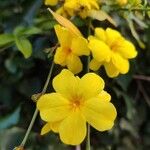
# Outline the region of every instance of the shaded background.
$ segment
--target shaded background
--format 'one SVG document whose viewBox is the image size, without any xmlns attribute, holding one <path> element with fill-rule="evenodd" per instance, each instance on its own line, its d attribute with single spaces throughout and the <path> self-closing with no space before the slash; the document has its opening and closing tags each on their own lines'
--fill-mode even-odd
<svg viewBox="0 0 150 150">
<path fill-rule="evenodd" d="M 51 48 L 58 42 L 54 32 L 53 27 L 56 23 L 55 21 L 46 9 L 41 0 L 0 0 L 0 81 L 0 150 L 11 150 L 20 143 L 31 120 L 35 108 L 35 104 L 31 99 L 32 95 L 41 91 L 47 76 L 51 64 L 52 58 L 50 46 Z M 118 25 L 117 29 L 127 38 L 133 42 L 136 46 L 138 51 L 138 55 L 136 59 L 130 61 L 131 65 L 130 72 L 125 75 L 121 75 L 115 79 L 111 79 L 107 77 L 103 69 L 97 72 L 105 79 L 106 85 L 106 89 L 112 96 L 112 101 L 117 108 L 118 114 L 114 128 L 108 132 L 98 132 L 91 128 L 91 142 L 93 150 L 150 150 L 150 144 L 150 85 L 150 20 L 147 13 L 132 13 L 121 11 L 115 11 L 111 8 L 118 9 L 118 6 L 104 5 L 102 8 L 111 14 L 116 21 Z M 26 146 L 26 150 L 70 150 L 75 148 L 63 145 L 56 134 L 50 133 L 44 136 L 40 136 L 40 130 L 43 125 L 43 123 L 38 116 L 29 139 Z M 87 30 L 88 19 L 82 20 L 78 17 L 72 18 L 72 20 L 80 29 L 87 37 Z M 107 21 L 101 22 L 93 20 L 93 26 L 101 26 L 105 28 L 108 26 L 115 28 Z M 55 65 L 52 78 L 60 72 L 61 66 Z M 134 28 L 139 35 L 141 42 L 137 37 L 133 37 Z M 53 90 L 50 84 L 48 91 L 53 91 Z M 143 43 L 145 44 L 145 49 L 142 49 Z M 86 60 L 83 56 L 83 62 Z M 82 143 L 83 149 L 85 144 Z M 132 22 L 134 26 L 132 30 Z M 80 74 L 80 75 L 84 74 L 84 71 Z M 27 46 L 28 51 L 25 50 Z"/>
</svg>

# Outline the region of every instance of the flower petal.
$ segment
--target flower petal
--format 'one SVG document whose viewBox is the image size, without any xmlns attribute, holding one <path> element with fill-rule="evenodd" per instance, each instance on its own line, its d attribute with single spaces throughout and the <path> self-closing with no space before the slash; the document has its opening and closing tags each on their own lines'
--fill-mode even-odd
<svg viewBox="0 0 150 150">
<path fill-rule="evenodd" d="M 109 47 L 104 42 L 92 37 L 93 36 L 89 37 L 89 45 L 88 45 L 90 49 L 92 52 L 92 54 L 94 58 L 95 59 L 100 62 L 103 61 L 108 61 L 110 60 L 110 56 L 111 52 Z"/>
<path fill-rule="evenodd" d="M 113 104 L 109 102 L 105 101 L 102 101 L 97 98 L 93 98 L 85 102 L 85 106 L 83 110 L 83 113 L 85 117 L 89 124 L 95 128 L 100 131 L 103 131 L 111 129 L 113 127 L 115 118 L 116 118 L 116 110 Z"/>
<path fill-rule="evenodd" d="M 45 0 L 45 5 L 49 5 L 54 6 L 58 3 L 58 0 Z"/>
<path fill-rule="evenodd" d="M 76 74 L 82 71 L 83 66 L 81 61 L 79 57 L 73 54 L 70 54 L 67 58 L 67 66 L 69 70 L 75 74 Z"/>
<path fill-rule="evenodd" d="M 67 53 L 64 51 L 65 50 L 61 48 L 63 47 L 60 47 L 56 49 L 56 52 L 54 56 L 54 62 L 57 64 L 61 64 L 59 65 L 65 66 L 66 64 Z"/>
<path fill-rule="evenodd" d="M 91 70 L 96 71 L 101 67 L 102 63 L 101 63 L 94 59 L 92 59 L 89 65 Z"/>
<path fill-rule="evenodd" d="M 54 122 L 59 121 L 65 118 L 70 112 L 70 110 L 69 101 L 63 97 L 59 94 L 55 93 L 50 93 L 52 94 L 46 94 L 40 97 L 40 98 L 37 103 L 37 108 L 39 109 L 41 118 L 45 121 L 48 122 Z"/>
<path fill-rule="evenodd" d="M 90 51 L 88 47 L 88 43 L 86 39 L 82 37 L 78 36 L 80 37 L 73 38 L 71 48 L 72 52 L 78 56 L 87 55 L 91 54 L 90 53 Z"/>
<path fill-rule="evenodd" d="M 94 73 L 88 73 L 86 74 L 81 78 L 79 86 L 79 93 L 86 99 L 88 99 L 99 94 L 103 89 L 104 87 L 104 82 L 102 78 Z"/>
<path fill-rule="evenodd" d="M 73 36 L 67 29 L 59 25 L 55 25 L 54 28 L 57 36 L 60 44 L 61 46 L 66 48 L 70 47 Z M 69 43 L 68 41 L 69 38 Z"/>
<path fill-rule="evenodd" d="M 133 44 L 130 42 L 126 40 L 124 40 L 121 44 L 116 50 L 118 52 L 125 58 L 131 59 L 129 58 L 135 58 L 137 56 L 137 52 Z"/>
<path fill-rule="evenodd" d="M 110 46 L 111 45 L 119 39 L 122 38 L 121 34 L 116 30 L 109 28 L 107 28 L 106 31 L 107 38 L 107 42 Z"/>
<path fill-rule="evenodd" d="M 98 95 L 98 98 L 99 100 L 108 102 L 112 99 L 111 98 L 110 94 L 103 90 L 104 91 L 100 91 L 102 92 Z"/>
<path fill-rule="evenodd" d="M 129 70 L 129 61 L 126 59 L 125 59 L 122 57 L 117 53 L 112 53 L 112 62 L 117 69 L 118 69 L 120 73 L 124 74 L 128 72 Z"/>
<path fill-rule="evenodd" d="M 73 73 L 70 71 L 66 69 L 63 69 L 60 74 L 56 76 L 53 80 L 53 86 L 56 92 L 61 94 L 67 98 L 70 99 L 68 98 L 73 97 L 71 96 L 75 94 L 78 89 L 78 85 L 79 79 L 75 77 Z"/>
<path fill-rule="evenodd" d="M 61 121 L 56 121 L 58 122 L 52 122 L 51 124 L 51 128 L 53 132 L 58 133 L 59 131 L 59 127 L 61 123 Z"/>
<path fill-rule="evenodd" d="M 106 42 L 107 38 L 105 30 L 102 28 L 95 28 L 95 36 L 99 39 L 105 42 Z"/>
<path fill-rule="evenodd" d="M 41 133 L 41 135 L 43 135 L 49 132 L 50 130 L 51 132 L 51 124 L 50 123 L 46 123 L 42 128 Z"/>
<path fill-rule="evenodd" d="M 114 66 L 112 62 L 110 61 L 109 63 L 105 63 L 104 66 L 105 69 L 108 76 L 112 78 L 113 78 L 119 75 L 119 73 L 118 69 Z"/>
<path fill-rule="evenodd" d="M 74 112 L 70 114 L 71 115 L 67 117 L 67 118 L 63 120 L 59 128 L 60 137 L 62 141 L 66 144 L 73 145 L 79 145 L 84 139 L 86 135 L 86 123 L 85 118 L 81 115 L 79 111 L 76 112 Z"/>
</svg>

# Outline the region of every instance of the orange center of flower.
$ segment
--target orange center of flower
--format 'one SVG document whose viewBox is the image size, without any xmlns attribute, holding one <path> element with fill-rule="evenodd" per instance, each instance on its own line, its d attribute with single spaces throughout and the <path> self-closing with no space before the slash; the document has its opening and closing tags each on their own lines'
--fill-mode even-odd
<svg viewBox="0 0 150 150">
<path fill-rule="evenodd" d="M 72 98 L 71 103 L 71 109 L 74 110 L 80 109 L 83 104 L 83 102 L 82 97 L 78 97 L 76 96 Z"/>
<path fill-rule="evenodd" d="M 65 51 L 68 56 L 72 51 L 70 48 L 66 48 Z"/>
<path fill-rule="evenodd" d="M 121 47 L 123 40 L 122 38 L 119 38 L 117 39 L 113 42 L 112 43 L 110 46 L 111 50 L 115 51 L 120 47 Z"/>
</svg>

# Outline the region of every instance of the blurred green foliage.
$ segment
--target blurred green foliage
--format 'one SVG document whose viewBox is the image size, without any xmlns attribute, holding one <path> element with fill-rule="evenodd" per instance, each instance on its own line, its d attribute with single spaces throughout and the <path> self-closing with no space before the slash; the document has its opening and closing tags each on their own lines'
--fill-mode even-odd
<svg viewBox="0 0 150 150">
<path fill-rule="evenodd" d="M 30 97 L 34 94 L 40 92 L 44 84 L 52 60 L 51 49 L 58 42 L 54 32 L 53 27 L 56 23 L 43 4 L 42 0 L 0 0 L 0 72 L 0 150 L 11 150 L 20 143 L 31 120 L 35 107 L 35 103 L 31 101 Z M 104 72 L 102 68 L 98 73 L 106 80 L 106 89 L 112 96 L 112 101 L 116 107 L 118 112 L 118 116 L 114 128 L 108 132 L 98 132 L 92 128 L 91 133 L 91 142 L 93 150 L 146 150 L 150 150 L 150 87 L 150 41 L 150 23 L 149 12 L 141 11 L 133 11 L 121 10 L 119 6 L 113 5 L 113 1 L 107 0 L 102 7 L 103 10 L 111 14 L 118 25 L 117 29 L 121 31 L 122 34 L 136 45 L 138 52 L 138 57 L 131 61 L 131 65 L 130 72 L 127 74 L 114 79 L 109 79 Z M 70 150 L 75 148 L 63 145 L 60 141 L 58 136 L 51 133 L 45 136 L 40 136 L 40 130 L 43 124 L 43 123 L 38 116 L 28 142 L 25 150 L 66 150 L 66 149 Z M 73 17 L 72 22 L 79 27 L 86 37 L 88 20 L 82 20 L 78 17 Z M 92 20 L 93 26 L 101 26 L 105 28 L 108 26 L 113 27 L 108 21 L 98 22 L 100 21 Z M 58 74 L 61 68 L 59 66 L 55 65 L 52 77 Z M 150 4 L 143 0 L 139 7 L 144 8 Z M 50 84 L 48 91 L 52 91 L 52 88 Z M 83 142 L 83 150 L 85 146 Z"/>
</svg>

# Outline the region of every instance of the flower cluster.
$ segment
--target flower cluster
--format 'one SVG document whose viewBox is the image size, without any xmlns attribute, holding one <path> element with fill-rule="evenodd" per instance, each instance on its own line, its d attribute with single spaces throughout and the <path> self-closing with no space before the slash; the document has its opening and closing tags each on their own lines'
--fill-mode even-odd
<svg viewBox="0 0 150 150">
<path fill-rule="evenodd" d="M 106 72 L 109 77 L 115 77 L 119 75 L 119 73 L 124 74 L 126 74 L 129 70 L 129 63 L 128 59 L 135 58 L 137 54 L 137 52 L 134 46 L 131 42 L 127 40 L 117 31 L 113 29 L 109 28 L 108 28 L 105 30 L 101 28 L 96 28 L 95 31 L 95 36 L 89 36 L 89 47 L 91 50 L 93 56 L 93 60 L 90 63 L 90 68 L 95 71 L 99 69 L 102 65 L 104 65 Z"/>
<path fill-rule="evenodd" d="M 70 31 L 65 28 L 60 26 L 61 25 L 57 25 L 56 24 L 55 29 L 60 45 L 61 46 L 57 48 L 56 53 L 54 57 L 54 61 L 56 64 L 60 64 L 62 66 L 67 66 L 69 70 L 76 74 L 82 71 L 83 66 L 79 57 L 80 56 L 84 55 L 88 56 L 90 53 L 90 49 L 93 56 L 93 58 L 90 63 L 90 69 L 94 71 L 98 70 L 102 65 L 104 65 L 106 72 L 109 77 L 115 77 L 119 75 L 120 73 L 122 74 L 126 74 L 129 70 L 129 63 L 128 59 L 135 58 L 137 54 L 137 52 L 134 46 L 131 42 L 127 40 L 117 31 L 113 29 L 109 28 L 105 30 L 101 28 L 96 28 L 95 31 L 95 35 L 93 36 L 89 36 L 88 41 L 83 37 L 72 34 Z M 69 43 L 68 41 L 69 38 Z"/>
<path fill-rule="evenodd" d="M 68 70 L 64 69 L 62 72 L 53 79 L 53 86 L 56 92 L 56 93 L 45 94 L 39 99 L 37 103 L 37 107 L 40 111 L 41 118 L 48 123 L 42 128 L 42 135 L 52 130 L 59 133 L 60 138 L 64 143 L 72 145 L 77 145 L 81 143 L 84 139 L 87 131 L 86 122 L 88 123 L 96 129 L 100 131 L 110 130 L 114 124 L 114 121 L 116 117 L 116 109 L 110 101 L 111 97 L 107 92 L 103 90 L 104 88 L 104 82 L 102 78 L 94 73 L 88 73 L 81 78 L 74 76 L 74 74 Z M 90 86 L 86 86 L 89 84 L 90 82 Z"/>
<path fill-rule="evenodd" d="M 74 16 L 78 15 L 83 18 L 85 18 L 89 15 L 89 11 L 92 10 L 99 10 L 99 7 L 98 0 L 65 0 L 61 7 L 57 10 L 58 13 L 62 15 L 67 17 L 68 16 Z M 58 0 L 46 0 L 45 3 L 47 5 L 56 5 L 58 2 Z"/>
<path fill-rule="evenodd" d="M 55 63 L 67 68 L 69 69 L 63 69 L 53 80 L 53 87 L 55 92 L 47 94 L 41 96 L 37 103 L 37 107 L 40 112 L 40 116 L 46 123 L 42 129 L 41 132 L 42 135 L 47 133 L 52 130 L 54 132 L 59 134 L 60 138 L 65 144 L 76 145 L 80 144 L 85 138 L 87 131 L 87 123 L 99 131 L 104 131 L 109 130 L 113 127 L 115 119 L 117 114 L 116 110 L 114 106 L 110 101 L 111 97 L 104 89 L 105 84 L 102 78 L 98 75 L 94 73 L 87 73 L 81 78 L 73 74 L 77 74 L 83 70 L 83 65 L 80 57 L 84 55 L 89 57 L 92 53 L 92 59 L 88 65 L 93 72 L 104 66 L 106 72 L 109 77 L 113 78 L 121 74 L 126 74 L 129 70 L 129 59 L 136 58 L 137 52 L 133 44 L 129 41 L 124 38 L 119 32 L 115 30 L 110 28 L 104 29 L 99 27 L 95 28 L 95 32 L 94 35 L 89 35 L 88 39 L 84 38 L 78 29 L 70 22 L 66 19 L 50 10 L 53 15 L 56 19 L 61 25 L 55 25 L 54 27 L 59 43 L 59 48 L 58 46 L 54 55 L 54 61 Z M 94 9 L 99 9 L 99 4 L 98 6 L 97 0 L 65 0 L 62 7 L 58 11 L 62 10 L 68 15 L 72 16 L 78 14 L 83 18 L 87 17 L 88 11 Z M 47 0 L 44 2 L 48 5 L 56 5 L 58 2 L 58 0 Z"/>
</svg>

